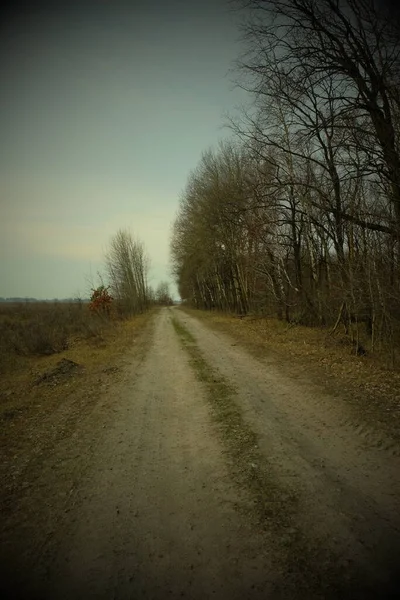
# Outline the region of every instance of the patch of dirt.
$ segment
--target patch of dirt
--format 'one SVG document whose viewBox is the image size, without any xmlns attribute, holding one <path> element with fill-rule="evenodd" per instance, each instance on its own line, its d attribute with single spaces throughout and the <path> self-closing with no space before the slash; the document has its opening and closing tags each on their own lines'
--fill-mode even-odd
<svg viewBox="0 0 400 600">
<path fill-rule="evenodd" d="M 114 366 L 110 366 L 106 367 L 101 371 L 104 373 L 115 373 L 119 371 L 120 371 L 120 367 L 119 367 L 115 365 Z"/>
<path fill-rule="evenodd" d="M 63 358 L 58 362 L 56 366 L 45 372 L 39 377 L 35 380 L 34 384 L 38 385 L 42 383 L 45 383 L 49 385 L 57 385 L 60 381 L 73 376 L 83 371 L 83 366 L 69 359 Z"/>
</svg>

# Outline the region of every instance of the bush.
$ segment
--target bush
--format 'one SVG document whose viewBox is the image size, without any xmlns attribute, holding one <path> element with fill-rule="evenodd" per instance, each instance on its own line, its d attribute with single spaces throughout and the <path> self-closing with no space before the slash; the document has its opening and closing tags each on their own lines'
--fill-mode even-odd
<svg viewBox="0 0 400 600">
<path fill-rule="evenodd" d="M 12 330 L 12 335 L 10 341 L 16 354 L 23 355 L 48 355 L 60 352 L 68 347 L 68 334 L 62 324 L 57 325 L 44 319 L 37 319 L 25 324 L 18 323 Z"/>
<path fill-rule="evenodd" d="M 32 355 L 48 355 L 60 352 L 68 348 L 69 341 L 74 337 L 93 338 L 101 335 L 101 328 L 98 315 L 90 313 L 87 306 L 82 304 L 46 303 L 33 303 L 25 305 L 9 304 L 0 306 L 0 358 L 2 362 L 13 355 L 27 356 Z"/>
</svg>

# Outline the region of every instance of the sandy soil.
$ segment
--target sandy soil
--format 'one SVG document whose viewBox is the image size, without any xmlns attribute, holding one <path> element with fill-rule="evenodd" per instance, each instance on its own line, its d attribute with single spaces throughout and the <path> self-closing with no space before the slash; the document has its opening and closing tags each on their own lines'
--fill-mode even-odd
<svg viewBox="0 0 400 600">
<path fill-rule="evenodd" d="M 40 457 L 40 474 L 19 484 L 27 489 L 4 519 L 1 536 L 2 598 L 82 599 L 243 598 L 396 598 L 396 575 L 400 553 L 399 456 L 393 445 L 374 446 L 347 418 L 345 405 L 302 382 L 285 379 L 274 360 L 259 362 L 225 335 L 208 330 L 202 323 L 175 309 L 161 309 L 138 352 L 127 355 L 113 386 L 105 389 L 68 434 L 58 436 L 55 445 Z M 232 401 L 242 411 L 244 420 L 257 437 L 258 464 L 249 463 L 249 469 L 260 469 L 273 482 L 274 494 L 282 494 L 275 506 L 290 515 L 279 528 L 280 516 L 275 508 L 275 524 L 260 520 L 256 510 L 259 492 L 238 475 L 212 412 L 212 388 L 201 380 L 191 357 L 172 325 L 174 319 L 194 335 L 196 349 L 217 375 L 230 384 Z M 60 419 L 53 426 L 63 429 Z"/>
<path fill-rule="evenodd" d="M 358 423 L 354 421 L 354 413 L 349 413 L 345 402 L 324 392 L 304 376 L 296 379 L 285 376 L 275 358 L 256 360 L 227 335 L 205 327 L 203 323 L 184 313 L 176 310 L 175 315 L 194 337 L 197 345 L 204 356 L 209 357 L 215 370 L 223 376 L 235 389 L 235 401 L 242 409 L 246 420 L 257 435 L 262 456 L 263 467 L 287 496 L 295 500 L 295 508 L 291 518 L 294 535 L 299 529 L 306 534 L 306 551 L 312 550 L 313 562 L 307 565 L 311 571 L 320 567 L 318 556 L 340 568 L 336 576 L 332 565 L 326 565 L 322 572 L 333 579 L 348 577 L 349 597 L 395 597 L 399 589 L 396 574 L 400 566 L 400 472 L 399 449 L 392 439 L 383 440 L 381 432 L 374 432 L 360 413 Z"/>
</svg>

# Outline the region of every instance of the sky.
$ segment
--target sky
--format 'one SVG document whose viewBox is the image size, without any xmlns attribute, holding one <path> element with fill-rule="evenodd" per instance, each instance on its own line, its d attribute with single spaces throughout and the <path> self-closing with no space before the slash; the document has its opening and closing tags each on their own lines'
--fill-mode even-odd
<svg viewBox="0 0 400 600">
<path fill-rule="evenodd" d="M 62 298 L 76 296 L 86 297 L 104 265 L 104 253 L 111 237 L 119 228 L 127 228 L 144 243 L 150 258 L 149 283 L 154 286 L 162 280 L 170 280 L 169 243 L 171 226 L 178 208 L 179 198 L 191 170 L 196 167 L 203 151 L 229 135 L 224 117 L 245 101 L 245 93 L 235 87 L 230 69 L 240 52 L 237 18 L 225 0 L 78 0 L 45 2 L 37 0 L 26 7 L 3 9 L 0 15 L 0 132 L 0 297 Z"/>
</svg>

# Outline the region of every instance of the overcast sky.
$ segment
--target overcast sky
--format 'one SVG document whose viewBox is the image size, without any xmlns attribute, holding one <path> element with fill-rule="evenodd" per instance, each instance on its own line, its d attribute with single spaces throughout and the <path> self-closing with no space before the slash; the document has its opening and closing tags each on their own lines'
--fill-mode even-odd
<svg viewBox="0 0 400 600">
<path fill-rule="evenodd" d="M 0 35 L 0 67 L 1 77 L 0 106 L 0 196 L 1 200 L 0 239 L 0 296 L 66 297 L 88 293 L 87 278 L 102 268 L 102 259 L 109 237 L 121 227 L 129 227 L 145 244 L 151 259 L 150 283 L 154 284 L 169 277 L 168 250 L 171 224 L 190 170 L 195 167 L 203 151 L 230 133 L 223 126 L 223 115 L 245 100 L 244 93 L 233 89 L 232 76 L 228 71 L 240 52 L 235 17 L 224 0 L 95 0 L 57 1 L 33 2 L 29 8 L 3 12 Z"/>
</svg>

